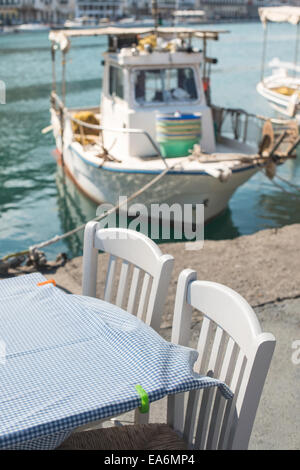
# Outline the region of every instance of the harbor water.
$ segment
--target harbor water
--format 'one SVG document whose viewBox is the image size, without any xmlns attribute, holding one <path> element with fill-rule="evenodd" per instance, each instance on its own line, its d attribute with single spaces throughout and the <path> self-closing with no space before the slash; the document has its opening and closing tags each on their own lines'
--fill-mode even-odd
<svg viewBox="0 0 300 470">
<path fill-rule="evenodd" d="M 52 153 L 55 146 L 52 134 L 42 135 L 41 130 L 49 125 L 49 97 L 51 89 L 51 63 L 48 33 L 36 32 L 0 35 L 0 79 L 6 84 L 6 104 L 0 106 L 0 258 L 8 253 L 18 251 L 67 231 L 95 216 L 96 206 L 84 197 L 69 180 L 63 178 L 57 170 Z M 222 35 L 219 42 L 212 41 L 209 45 L 208 56 L 218 58 L 218 64 L 214 66 L 212 76 L 212 99 L 214 104 L 236 108 L 243 108 L 252 113 L 275 116 L 265 101 L 256 91 L 256 85 L 260 78 L 263 30 L 261 24 L 257 23 L 236 23 L 204 26 L 209 29 L 220 29 L 231 31 Z M 226 211 L 206 226 L 205 235 L 207 239 L 224 239 L 252 233 L 265 228 L 279 227 L 300 222 L 300 193 L 286 186 L 284 191 L 274 185 L 261 172 L 236 191 Z M 100 103 L 102 67 L 102 54 L 106 48 L 106 38 L 91 38 L 72 39 L 72 47 L 67 58 L 67 106 L 94 106 Z M 267 61 L 274 57 L 293 61 L 296 31 L 292 25 L 271 25 L 268 37 Z M 50 259 L 63 251 L 72 256 L 82 254 L 82 236 L 76 235 L 45 250 Z M 278 169 L 279 174 L 300 187 L 300 153 L 298 159 L 289 161 Z M 61 76 L 60 64 L 57 64 L 57 77 Z"/>
</svg>

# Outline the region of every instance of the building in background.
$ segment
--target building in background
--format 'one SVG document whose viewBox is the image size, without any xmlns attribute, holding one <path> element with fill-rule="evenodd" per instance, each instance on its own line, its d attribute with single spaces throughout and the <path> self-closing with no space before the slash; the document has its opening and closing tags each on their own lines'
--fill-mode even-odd
<svg viewBox="0 0 300 470">
<path fill-rule="evenodd" d="M 63 24 L 66 19 L 74 16 L 75 12 L 75 4 L 76 0 L 0 0 L 0 22 L 4 25 L 9 25 L 39 22 L 37 23 L 56 24 Z"/>
<path fill-rule="evenodd" d="M 120 18 L 124 15 L 124 0 L 76 0 L 75 17 L 88 17 L 93 18 L 96 20 L 100 20 L 105 18 L 113 20 Z"/>
<path fill-rule="evenodd" d="M 152 0 L 0 0 L 0 24 L 14 24 L 38 22 L 50 24 L 63 24 L 66 19 L 72 19 L 75 17 L 86 17 L 95 19 L 97 22 L 102 19 L 106 18 L 110 20 L 115 20 L 126 17 L 133 17 L 139 19 L 145 18 L 151 16 L 152 12 Z M 258 7 L 263 6 L 289 4 L 300 5 L 300 0 L 157 0 L 158 7 L 160 14 L 164 18 L 171 19 L 175 11 L 199 10 L 203 10 L 205 13 L 206 20 L 211 21 L 231 19 L 253 19 L 258 18 Z"/>
<path fill-rule="evenodd" d="M 152 12 L 152 0 L 76 0 L 76 17 L 92 17 L 97 20 L 105 18 L 112 20 L 128 17 L 133 17 L 139 19 L 151 16 Z M 195 8 L 196 0 L 158 0 L 158 7 L 160 14 L 164 17 L 170 18 L 175 10 L 191 10 Z"/>
<path fill-rule="evenodd" d="M 292 4 L 300 6 L 300 0 L 157 0 L 158 8 L 162 16 L 170 19 L 175 11 L 196 10 L 198 12 L 202 10 L 205 12 L 205 19 L 213 21 L 231 19 L 258 19 L 258 8 L 262 6 L 271 6 L 288 4 Z M 151 7 L 152 1 L 136 0 L 123 0 L 123 16 L 134 16 L 139 18 L 144 15 L 151 15 Z"/>
<path fill-rule="evenodd" d="M 151 15 L 151 0 L 123 0 L 122 11 L 122 16 L 125 17 L 140 17 L 147 16 Z"/>
<path fill-rule="evenodd" d="M 23 0 L 0 0 L 0 25 L 4 24 L 15 24 L 20 16 L 20 11 L 21 1 Z"/>
<path fill-rule="evenodd" d="M 265 6 L 277 6 L 289 4 L 300 5 L 300 0 L 196 0 L 196 8 L 202 9 L 205 11 L 207 20 L 213 21 L 231 19 L 229 20 L 240 19 L 258 19 L 258 8 Z"/>
<path fill-rule="evenodd" d="M 205 11 L 207 20 L 231 19 L 236 18 L 246 18 L 248 14 L 248 1 L 244 0 L 200 0 L 200 3 L 198 0 L 198 6 Z"/>
<path fill-rule="evenodd" d="M 162 0 L 160 1 L 158 0 L 158 8 L 163 12 L 169 13 L 175 10 L 182 10 L 186 9 L 188 10 L 195 9 L 195 1 L 189 0 Z"/>
<path fill-rule="evenodd" d="M 171 18 L 174 11 L 177 10 L 194 10 L 197 0 L 157 0 L 157 3 L 160 14 L 165 17 Z M 140 18 L 144 15 L 148 16 L 152 14 L 152 0 L 123 0 L 123 16 L 134 16 Z"/>
</svg>

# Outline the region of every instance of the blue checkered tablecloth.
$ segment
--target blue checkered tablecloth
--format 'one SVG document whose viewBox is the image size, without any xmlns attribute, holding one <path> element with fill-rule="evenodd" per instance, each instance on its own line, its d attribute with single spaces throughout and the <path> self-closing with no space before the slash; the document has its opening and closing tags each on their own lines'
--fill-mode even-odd
<svg viewBox="0 0 300 470">
<path fill-rule="evenodd" d="M 196 351 L 166 342 L 155 331 L 133 316 L 115 306 L 101 300 L 66 294 L 52 285 L 38 287 L 37 283 L 46 281 L 41 274 L 33 274 L 0 281 L 0 449 L 54 449 L 76 428 L 90 422 L 118 415 L 141 406 L 141 400 L 134 386 L 139 385 L 147 392 L 150 403 L 170 394 L 196 389 L 217 386 L 226 398 L 232 398 L 232 393 L 226 385 L 212 378 L 200 376 L 192 372 L 197 356 Z"/>
</svg>

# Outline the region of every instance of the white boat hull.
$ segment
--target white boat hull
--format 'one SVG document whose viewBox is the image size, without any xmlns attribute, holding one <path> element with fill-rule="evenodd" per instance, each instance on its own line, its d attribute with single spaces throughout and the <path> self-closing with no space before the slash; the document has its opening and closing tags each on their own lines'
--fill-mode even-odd
<svg viewBox="0 0 300 470">
<path fill-rule="evenodd" d="M 181 205 L 188 204 L 205 204 L 205 222 L 221 213 L 226 207 L 235 190 L 257 172 L 257 167 L 251 166 L 238 171 L 234 171 L 228 180 L 223 182 L 203 172 L 191 173 L 172 170 L 151 188 L 140 195 L 132 202 L 144 204 L 149 209 L 152 204 L 166 204 L 170 205 L 177 203 Z M 71 145 L 64 152 L 64 163 L 65 171 L 82 192 L 97 204 L 108 202 L 114 205 L 118 203 L 120 196 L 130 196 L 152 180 L 159 172 L 146 172 L 138 170 L 122 171 L 116 171 L 93 165 L 89 162 Z M 58 164 L 62 164 L 61 154 L 58 150 L 57 155 Z"/>
<path fill-rule="evenodd" d="M 51 29 L 49 25 L 41 24 L 36 24 L 32 23 L 34 24 L 23 24 L 19 26 L 16 27 L 17 31 L 22 32 L 33 32 L 50 31 L 50 29 Z"/>
</svg>

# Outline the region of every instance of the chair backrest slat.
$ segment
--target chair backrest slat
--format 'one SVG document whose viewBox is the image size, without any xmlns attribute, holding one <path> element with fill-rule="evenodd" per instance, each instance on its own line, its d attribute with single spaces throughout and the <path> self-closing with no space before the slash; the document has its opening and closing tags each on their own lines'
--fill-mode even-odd
<svg viewBox="0 0 300 470">
<path fill-rule="evenodd" d="M 213 401 L 214 401 L 215 389 L 206 389 L 203 393 L 196 435 L 195 440 L 195 447 L 198 449 L 204 449 L 205 447 L 209 427 Z M 219 327 L 217 327 L 208 364 L 208 370 L 205 375 L 213 377 L 215 376 L 218 377 L 221 363 L 221 357 L 223 353 L 222 346 L 223 330 Z"/>
<path fill-rule="evenodd" d="M 194 371 L 204 375 L 206 372 L 206 366 L 208 366 L 209 356 L 207 353 L 212 338 L 213 332 L 213 325 L 211 321 L 206 317 L 204 317 L 202 323 L 201 331 L 199 337 L 197 349 L 199 354 L 196 362 L 194 367 Z M 194 431 L 195 423 L 197 415 L 197 408 L 199 400 L 199 394 L 202 393 L 196 390 L 190 392 L 188 399 L 186 411 L 185 423 L 184 428 L 184 438 L 190 447 L 194 438 Z"/>
<path fill-rule="evenodd" d="M 239 392 L 243 375 L 246 365 L 246 359 L 242 351 L 239 352 L 232 380 L 230 385 L 231 389 L 234 393 L 233 399 L 226 404 L 226 410 L 225 412 L 220 435 L 219 448 L 222 449 L 231 449 L 230 442 L 230 438 L 232 440 L 236 430 L 236 426 L 238 418 L 236 407 L 237 399 L 238 401 Z"/>
<path fill-rule="evenodd" d="M 121 269 L 118 287 L 116 299 L 116 305 L 122 308 L 125 294 L 126 294 L 126 289 L 128 282 L 129 271 L 130 265 L 125 259 L 122 264 Z"/>
<path fill-rule="evenodd" d="M 110 256 L 108 266 L 106 279 L 104 295 L 104 300 L 108 302 L 110 302 L 112 297 L 112 293 L 114 280 L 116 265 L 117 260 L 115 256 Z"/>
<path fill-rule="evenodd" d="M 195 440 L 193 448 L 201 450 L 205 449 L 206 438 L 207 436 L 207 432 L 211 410 L 211 404 L 212 404 L 215 391 L 214 389 L 204 389 L 202 394 L 202 398 L 200 406 L 200 410 L 198 416 L 198 422 L 196 428 Z"/>
<path fill-rule="evenodd" d="M 130 313 L 134 314 L 136 306 L 138 295 L 138 288 L 141 270 L 139 268 L 135 267 L 134 266 L 132 280 L 128 298 L 127 311 Z"/>
<path fill-rule="evenodd" d="M 214 402 L 211 408 L 211 414 L 209 426 L 207 432 L 206 449 L 213 449 L 216 447 L 217 437 L 222 419 L 223 414 L 222 407 L 223 402 L 221 393 L 217 390 L 214 398 Z M 218 347 L 216 360 L 213 373 L 214 377 L 220 378 L 224 359 L 226 352 L 227 340 L 228 338 L 224 330 L 218 327 L 217 329 L 218 337 L 218 343 L 216 346 Z"/>
<path fill-rule="evenodd" d="M 138 305 L 137 316 L 140 319 L 142 319 L 145 312 L 145 309 L 146 303 L 149 293 L 151 282 L 151 278 L 149 274 L 145 272 L 141 290 L 140 300 Z"/>
<path fill-rule="evenodd" d="M 204 316 L 198 342 L 197 349 L 199 354 L 194 369 L 197 373 L 203 374 L 207 371 L 208 363 L 210 358 L 208 353 L 209 349 L 209 345 L 212 339 L 213 333 L 213 324 L 208 317 Z"/>
<path fill-rule="evenodd" d="M 213 410 L 212 411 L 212 424 L 209 433 L 207 441 L 207 449 L 217 449 L 221 432 L 222 425 L 224 418 L 225 409 L 227 402 L 221 394 L 222 393 L 218 392 L 216 398 Z M 231 385 L 232 378 L 239 348 L 232 338 L 229 338 L 227 344 L 223 362 L 219 377 L 223 381 L 228 384 Z"/>
<path fill-rule="evenodd" d="M 187 403 L 186 407 L 184 425 L 184 429 L 183 436 L 184 440 L 188 443 L 189 447 L 192 447 L 194 438 L 194 429 L 197 416 L 197 410 L 199 402 L 201 392 L 198 390 L 192 390 L 188 395 Z"/>
<path fill-rule="evenodd" d="M 224 409 L 226 401 L 219 390 L 217 389 L 214 402 L 212 410 L 210 424 L 207 438 L 206 447 L 207 450 L 213 450 L 217 448 L 218 441 L 219 435 L 224 413 Z"/>
<path fill-rule="evenodd" d="M 200 391 L 192 391 L 187 394 L 186 407 L 183 400 L 169 399 L 168 410 L 168 422 L 173 424 L 175 430 L 182 432 L 184 438 L 190 447 L 197 449 L 226 449 L 247 448 L 252 428 L 264 383 L 270 364 L 275 345 L 275 338 L 270 334 L 262 332 L 257 317 L 247 302 L 231 289 L 216 283 L 196 281 L 196 272 L 189 270 L 181 272 L 178 283 L 174 314 L 172 341 L 189 347 L 190 337 L 194 338 L 191 321 L 192 309 L 196 309 L 204 315 L 197 345 L 199 356 L 195 364 L 194 370 L 202 375 L 209 375 L 225 382 L 231 389 L 234 395 L 232 400 L 226 400 L 217 388 L 211 388 Z"/>
</svg>

